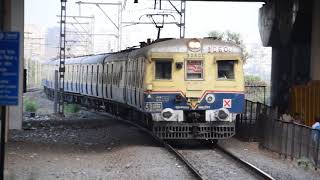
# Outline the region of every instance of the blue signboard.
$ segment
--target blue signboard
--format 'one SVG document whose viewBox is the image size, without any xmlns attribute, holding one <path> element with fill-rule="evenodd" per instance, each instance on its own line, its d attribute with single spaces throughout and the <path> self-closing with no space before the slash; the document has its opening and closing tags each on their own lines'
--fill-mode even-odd
<svg viewBox="0 0 320 180">
<path fill-rule="evenodd" d="M 18 100 L 19 92 L 18 94 L 19 84 L 19 32 L 0 32 L 0 105 L 18 105 Z"/>
</svg>

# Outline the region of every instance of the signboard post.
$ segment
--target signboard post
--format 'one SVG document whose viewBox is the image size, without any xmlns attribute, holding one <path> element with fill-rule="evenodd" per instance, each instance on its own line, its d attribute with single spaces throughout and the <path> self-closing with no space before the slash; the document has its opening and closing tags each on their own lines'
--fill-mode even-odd
<svg viewBox="0 0 320 180">
<path fill-rule="evenodd" d="M 19 82 L 19 42 L 20 34 L 17 32 L 0 32 L 0 97 L 1 117 L 0 115 L 1 121 L 1 142 L 0 153 L 1 151 L 0 158 L 0 179 L 4 179 L 4 173 L 3 175 L 4 170 L 5 148 L 6 123 L 6 106 L 18 105 L 18 101 L 19 93 L 18 94 L 19 86 L 18 88 Z"/>
</svg>

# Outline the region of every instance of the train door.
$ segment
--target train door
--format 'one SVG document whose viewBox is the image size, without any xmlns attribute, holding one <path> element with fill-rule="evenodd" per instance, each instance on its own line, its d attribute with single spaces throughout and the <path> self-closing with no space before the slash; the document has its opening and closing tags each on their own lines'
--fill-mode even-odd
<svg viewBox="0 0 320 180">
<path fill-rule="evenodd" d="M 81 72 L 81 68 L 80 64 L 78 65 L 77 66 L 77 83 L 76 88 L 77 86 L 77 92 L 80 93 L 80 85 L 81 75 L 80 70 Z"/>
<path fill-rule="evenodd" d="M 86 73 L 85 80 L 85 94 L 88 94 L 88 81 L 89 77 L 88 79 L 89 73 L 89 67 L 87 64 L 86 68 L 86 72 L 85 75 Z"/>
<path fill-rule="evenodd" d="M 127 100 L 127 93 L 126 95 L 127 91 L 127 85 L 128 79 L 127 81 L 128 76 L 127 67 L 128 69 L 127 65 L 128 67 L 128 61 L 125 61 L 124 64 L 124 75 L 123 73 L 124 81 L 123 96 L 124 101 L 126 104 Z"/>
<path fill-rule="evenodd" d="M 96 92 L 95 91 L 95 76 L 96 70 L 94 65 L 92 65 L 92 69 L 91 73 L 92 71 L 91 76 L 91 95 L 94 96 Z"/>
<path fill-rule="evenodd" d="M 100 88 L 100 76 L 99 72 L 100 74 L 99 69 L 100 65 L 99 63 L 96 67 L 97 70 L 96 71 L 95 78 L 96 76 L 96 84 L 95 88 L 96 90 L 96 94 L 95 94 L 98 98 L 101 93 L 99 92 L 100 90 L 99 86 Z"/>
<path fill-rule="evenodd" d="M 111 67 L 111 73 L 109 74 L 111 74 L 110 78 L 111 76 L 110 89 L 110 98 L 113 99 L 113 79 L 114 81 L 113 75 L 114 71 L 113 73 L 114 69 L 112 68 L 114 68 L 114 64 L 112 62 Z"/>
<path fill-rule="evenodd" d="M 139 99 L 140 109 L 142 109 L 143 103 L 143 87 L 144 71 L 144 58 L 140 58 L 140 71 L 139 86 Z"/>
<path fill-rule="evenodd" d="M 84 74 L 84 66 L 80 66 L 81 70 L 80 77 L 80 83 L 79 81 L 80 88 L 80 93 L 83 93 L 84 84 L 83 86 L 84 80 L 83 82 Z"/>
<path fill-rule="evenodd" d="M 132 104 L 132 97 L 131 93 L 132 89 L 132 62 L 130 59 L 129 64 L 129 74 L 128 72 L 129 76 L 128 89 L 128 94 L 129 104 L 133 105 Z"/>
<path fill-rule="evenodd" d="M 101 87 L 102 97 L 105 98 L 106 98 L 105 83 L 106 85 L 105 80 L 105 76 L 106 78 L 105 72 L 106 70 L 105 65 L 107 65 L 103 62 L 102 66 L 101 81 Z"/>
<path fill-rule="evenodd" d="M 71 92 L 73 92 L 74 88 L 73 89 L 73 85 L 74 79 L 73 81 L 74 76 L 73 78 L 74 74 L 73 75 L 74 71 L 74 65 L 73 63 L 71 70 L 71 83 L 70 81 L 71 88 Z"/>
<path fill-rule="evenodd" d="M 93 68 L 93 72 L 92 77 L 93 75 L 92 80 L 92 90 L 93 94 L 92 95 L 96 97 L 97 95 L 97 87 L 96 87 L 98 82 L 97 81 L 97 73 L 98 75 L 97 68 L 98 64 L 96 65 L 94 65 Z"/>
<path fill-rule="evenodd" d="M 117 95 L 119 102 L 123 102 L 123 97 L 121 95 L 122 90 L 123 92 L 122 86 L 121 75 L 122 71 L 121 73 L 122 69 L 122 61 L 119 61 L 118 64 L 117 73 L 118 71 L 117 76 L 117 90 L 118 88 L 117 93 Z"/>
<path fill-rule="evenodd" d="M 124 90 L 124 77 L 123 79 L 124 71 L 124 67 L 125 61 L 121 61 L 120 64 L 120 69 L 119 73 L 120 73 L 119 77 L 120 75 L 119 80 L 120 78 L 119 87 L 120 87 L 119 96 L 121 98 L 121 102 L 123 102 L 124 104 L 125 100 L 123 95 L 124 93 L 123 94 Z"/>
<path fill-rule="evenodd" d="M 139 84 L 140 72 L 139 74 L 140 64 L 139 59 L 137 59 L 136 62 L 136 75 L 135 88 L 136 86 L 135 90 L 136 106 L 138 109 L 139 105 Z"/>
<path fill-rule="evenodd" d="M 134 61 L 131 61 L 131 89 L 130 93 L 131 99 L 131 103 L 134 107 L 134 82 L 135 78 L 134 75 L 135 77 L 134 62 L 136 61 L 132 60 Z"/>
<path fill-rule="evenodd" d="M 89 94 L 92 95 L 93 95 L 93 75 L 94 67 L 92 64 L 91 68 L 90 77 L 89 81 L 90 79 L 89 83 L 90 81 L 90 89 Z"/>
<path fill-rule="evenodd" d="M 109 77 L 109 64 L 106 64 L 106 96 L 109 100 L 109 82 L 110 84 Z"/>
<path fill-rule="evenodd" d="M 79 65 L 76 65 L 76 71 L 75 75 L 76 73 L 75 80 L 75 89 L 78 94 L 79 91 L 78 83 L 79 81 L 79 76 L 78 78 L 79 74 Z"/>
<path fill-rule="evenodd" d="M 138 86 L 137 88 L 138 76 L 138 71 L 139 73 L 138 68 L 138 59 L 136 59 L 135 62 L 135 66 L 134 70 L 135 68 L 134 75 L 135 73 L 134 86 L 134 100 L 136 108 L 138 104 L 137 101 L 137 97 L 138 89 L 137 91 Z"/>
<path fill-rule="evenodd" d="M 119 78 L 118 80 L 119 67 L 119 63 L 117 60 L 114 64 L 114 68 L 113 72 L 114 76 L 113 75 L 114 79 L 113 94 L 113 98 L 115 101 L 119 101 L 119 98 L 118 94 L 119 90 L 118 86 Z"/>
</svg>

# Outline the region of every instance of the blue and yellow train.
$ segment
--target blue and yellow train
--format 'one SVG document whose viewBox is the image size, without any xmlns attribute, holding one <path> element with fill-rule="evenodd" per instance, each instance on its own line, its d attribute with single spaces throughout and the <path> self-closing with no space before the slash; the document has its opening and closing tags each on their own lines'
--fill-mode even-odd
<svg viewBox="0 0 320 180">
<path fill-rule="evenodd" d="M 86 56 L 66 59 L 64 88 L 65 86 L 64 100 L 71 103 L 75 103 L 104 110 L 113 114 L 127 115 L 128 110 L 134 110 L 139 116 L 138 120 L 149 126 L 156 135 L 163 139 L 223 139 L 232 137 L 235 133 L 235 116 L 243 111 L 244 99 L 244 83 L 242 53 L 241 48 L 234 44 L 220 41 L 212 38 L 190 39 L 170 39 L 160 40 L 150 43 L 142 43 L 140 48 L 128 49 L 120 52 Z M 54 70 L 58 70 L 59 59 L 47 61 L 42 67 L 43 86 L 47 95 L 52 98 L 54 94 Z"/>
</svg>

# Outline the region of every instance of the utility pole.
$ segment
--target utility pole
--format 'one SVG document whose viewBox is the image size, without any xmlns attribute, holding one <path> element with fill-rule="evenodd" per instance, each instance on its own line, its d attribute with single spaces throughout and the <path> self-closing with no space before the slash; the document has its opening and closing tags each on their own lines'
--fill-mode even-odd
<svg viewBox="0 0 320 180">
<path fill-rule="evenodd" d="M 184 38 L 185 36 L 185 18 L 186 4 L 186 0 L 181 0 L 180 7 L 180 12 L 176 7 L 171 1 L 172 0 L 168 0 L 168 1 L 170 4 L 180 16 L 180 24 L 178 25 L 180 29 L 180 38 Z M 161 3 L 161 0 L 160 1 Z"/>
<path fill-rule="evenodd" d="M 60 28 L 60 54 L 59 73 L 59 96 L 58 111 L 59 115 L 63 116 L 64 114 L 64 83 L 65 69 L 65 65 L 66 39 L 66 8 L 67 0 L 61 0 L 61 9 Z"/>
<path fill-rule="evenodd" d="M 121 48 L 122 34 L 122 10 L 123 12 L 122 3 L 120 2 L 101 3 L 91 2 L 87 2 L 79 1 L 75 3 L 78 4 L 80 10 L 80 4 L 92 5 L 96 5 L 107 19 L 110 21 L 117 30 L 117 46 L 118 52 Z M 110 17 L 102 8 L 101 5 L 116 6 L 118 6 L 118 14 L 116 23 L 111 17 L 110 19 Z"/>
<path fill-rule="evenodd" d="M 94 48 L 94 40 L 93 36 L 94 28 L 94 21 L 95 17 L 93 16 L 70 15 L 69 15 L 65 17 L 67 21 L 66 23 L 66 27 L 68 27 L 66 31 L 66 34 L 68 34 L 68 40 L 66 37 L 66 47 L 67 51 L 68 49 L 71 45 L 73 50 L 74 48 L 76 52 L 80 52 L 84 51 L 84 53 L 79 54 L 79 53 L 75 55 L 87 55 L 92 53 Z M 77 41 L 77 43 L 72 39 L 79 39 L 82 41 Z M 69 25 L 73 26 L 72 31 Z M 59 15 L 56 17 L 60 17 Z M 80 50 L 78 49 L 76 48 L 80 48 Z M 72 44 L 69 43 L 71 42 Z"/>
<path fill-rule="evenodd" d="M 186 0 L 181 0 L 181 4 L 180 15 L 180 38 L 184 38 L 185 36 L 185 16 L 186 4 Z"/>
</svg>

